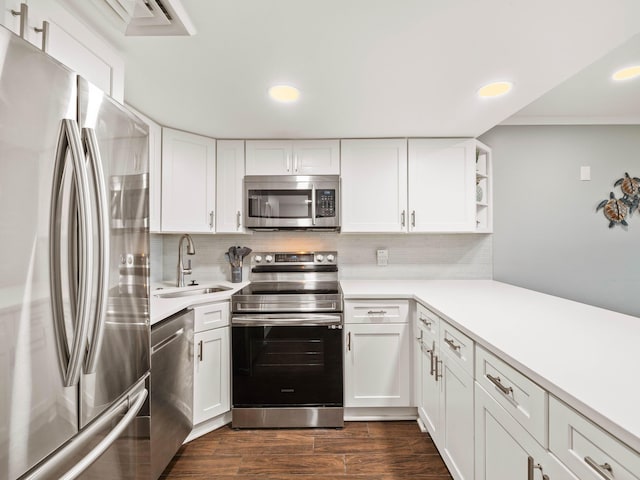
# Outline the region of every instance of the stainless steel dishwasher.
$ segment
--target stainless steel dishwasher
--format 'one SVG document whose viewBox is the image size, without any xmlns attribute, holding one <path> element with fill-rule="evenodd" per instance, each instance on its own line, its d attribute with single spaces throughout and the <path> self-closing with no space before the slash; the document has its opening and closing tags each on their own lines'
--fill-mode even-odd
<svg viewBox="0 0 640 480">
<path fill-rule="evenodd" d="M 151 335 L 151 367 L 150 402 L 151 424 L 151 464 L 152 478 L 157 479 L 165 469 L 192 429 L 193 383 L 193 340 L 194 314 L 193 310 L 187 310 L 176 314 L 152 326 Z"/>
</svg>

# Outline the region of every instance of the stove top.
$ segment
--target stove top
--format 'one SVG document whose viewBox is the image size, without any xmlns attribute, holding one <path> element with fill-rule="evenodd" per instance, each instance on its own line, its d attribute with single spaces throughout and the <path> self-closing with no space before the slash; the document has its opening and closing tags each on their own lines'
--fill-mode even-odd
<svg viewBox="0 0 640 480">
<path fill-rule="evenodd" d="M 317 282 L 307 282 L 303 281 L 299 282 L 289 281 L 275 281 L 273 282 L 256 282 L 248 285 L 237 292 L 237 295 L 284 295 L 319 294 L 324 295 L 337 294 L 341 293 L 339 282 L 335 281 Z"/>
</svg>

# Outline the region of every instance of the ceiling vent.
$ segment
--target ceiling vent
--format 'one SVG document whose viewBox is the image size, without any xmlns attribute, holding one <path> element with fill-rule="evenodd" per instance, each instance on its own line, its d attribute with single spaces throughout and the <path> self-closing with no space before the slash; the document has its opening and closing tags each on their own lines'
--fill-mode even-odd
<svg viewBox="0 0 640 480">
<path fill-rule="evenodd" d="M 123 27 L 125 35 L 132 36 L 167 36 L 194 35 L 196 31 L 184 8 L 179 0 L 94 0 L 94 3 L 100 3 L 103 9 L 108 11 L 111 17 L 116 17 L 116 21 Z"/>
</svg>

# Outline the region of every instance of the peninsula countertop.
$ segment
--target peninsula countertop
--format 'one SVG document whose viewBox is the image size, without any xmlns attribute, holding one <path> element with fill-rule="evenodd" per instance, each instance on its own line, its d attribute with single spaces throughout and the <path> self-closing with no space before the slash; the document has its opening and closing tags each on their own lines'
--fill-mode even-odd
<svg viewBox="0 0 640 480">
<path fill-rule="evenodd" d="M 640 453 L 640 327 L 640 318 L 603 309 L 491 280 L 342 280 L 341 284 L 345 299 L 383 299 L 409 298 L 422 303 L 468 335 L 479 344 L 498 355 L 553 395 L 567 403 Z"/>
</svg>

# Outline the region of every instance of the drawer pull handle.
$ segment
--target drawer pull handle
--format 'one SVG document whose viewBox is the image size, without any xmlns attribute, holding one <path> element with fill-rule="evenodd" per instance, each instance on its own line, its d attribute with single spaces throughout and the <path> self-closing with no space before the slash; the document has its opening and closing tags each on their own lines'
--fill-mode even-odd
<svg viewBox="0 0 640 480">
<path fill-rule="evenodd" d="M 501 381 L 500 377 L 495 377 L 490 374 L 486 374 L 487 379 L 495 385 L 504 395 L 508 395 L 513 394 L 513 388 L 511 387 L 505 387 L 501 382 Z"/>
<path fill-rule="evenodd" d="M 348 332 L 347 339 L 347 347 L 348 351 L 351 351 L 351 332 Z"/>
<path fill-rule="evenodd" d="M 203 360 L 203 343 L 202 339 L 199 343 L 199 351 L 198 358 L 201 363 Z"/>
<path fill-rule="evenodd" d="M 440 377 L 441 379 L 443 375 L 442 370 L 442 360 L 439 360 L 437 356 L 435 356 L 435 381 L 437 382 Z M 440 374 L 438 371 L 438 365 L 439 363 L 441 367 Z"/>
<path fill-rule="evenodd" d="M 375 311 L 374 310 L 370 310 L 366 313 L 369 315 L 379 315 L 383 316 L 387 314 L 387 311 L 383 310 L 379 310 Z"/>
<path fill-rule="evenodd" d="M 433 322 L 424 317 L 420 316 L 419 320 L 427 327 L 431 327 L 432 323 Z"/>
<path fill-rule="evenodd" d="M 533 457 L 529 456 L 528 458 L 527 469 L 528 471 L 527 480 L 534 480 L 534 471 L 535 469 L 539 469 L 542 475 L 542 480 L 550 480 L 548 475 L 544 474 L 543 468 L 541 464 L 538 464 L 540 463 L 534 465 L 534 461 Z"/>
<path fill-rule="evenodd" d="M 445 338 L 444 340 L 449 346 L 449 347 L 455 351 L 461 349 L 461 347 L 460 345 L 456 345 L 454 341 L 451 339 L 449 339 Z"/>
<path fill-rule="evenodd" d="M 589 456 L 586 456 L 584 459 L 585 462 L 603 478 L 607 480 L 611 480 L 613 478 L 613 469 L 609 463 L 599 464 Z"/>
</svg>

